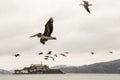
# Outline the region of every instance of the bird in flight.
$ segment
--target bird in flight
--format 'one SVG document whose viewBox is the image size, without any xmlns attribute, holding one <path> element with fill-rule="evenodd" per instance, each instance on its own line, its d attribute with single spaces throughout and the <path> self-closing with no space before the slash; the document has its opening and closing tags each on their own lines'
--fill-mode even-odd
<svg viewBox="0 0 120 80">
<path fill-rule="evenodd" d="M 58 55 L 56 54 L 53 55 L 56 57 L 58 57 Z"/>
<path fill-rule="evenodd" d="M 63 53 L 69 54 L 69 52 L 65 52 Z"/>
<path fill-rule="evenodd" d="M 54 62 L 55 60 L 55 58 L 51 56 L 48 58 L 51 58 Z"/>
<path fill-rule="evenodd" d="M 13 56 L 18 57 L 20 56 L 20 54 L 16 54 Z"/>
<path fill-rule="evenodd" d="M 45 25 L 45 29 L 43 35 L 42 33 L 38 33 L 29 37 L 33 38 L 31 37 L 36 37 L 36 35 L 39 39 L 40 37 L 40 42 L 43 44 L 45 44 L 46 41 L 51 40 L 56 40 L 56 37 L 52 37 L 51 35 L 53 31 L 53 23 L 54 21 L 52 17 L 51 17 Z"/>
<path fill-rule="evenodd" d="M 46 60 L 48 60 L 48 57 L 43 58 Z"/>
<path fill-rule="evenodd" d="M 61 53 L 59 54 L 62 56 L 67 57 L 65 54 Z"/>
<path fill-rule="evenodd" d="M 109 51 L 109 53 L 114 53 L 111 51 Z"/>
<path fill-rule="evenodd" d="M 89 6 L 91 6 L 93 5 L 88 3 L 90 2 L 86 1 L 83 0 L 83 4 L 79 4 L 83 6 L 84 6 L 84 7 L 89 14 L 90 12 Z"/>
<path fill-rule="evenodd" d="M 49 55 L 53 54 L 52 53 L 52 51 L 50 51 L 46 54 Z"/>
<path fill-rule="evenodd" d="M 50 56 L 43 56 L 47 58 Z"/>
<path fill-rule="evenodd" d="M 93 55 L 96 53 L 92 52 L 90 53 Z"/>
<path fill-rule="evenodd" d="M 42 55 L 43 53 L 44 52 L 40 52 L 39 54 L 38 52 L 38 55 Z"/>
</svg>

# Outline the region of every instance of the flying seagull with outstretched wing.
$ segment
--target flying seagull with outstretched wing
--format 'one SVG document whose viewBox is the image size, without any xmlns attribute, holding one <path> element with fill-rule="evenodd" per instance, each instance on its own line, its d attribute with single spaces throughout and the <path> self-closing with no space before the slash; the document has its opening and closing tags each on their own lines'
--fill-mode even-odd
<svg viewBox="0 0 120 80">
<path fill-rule="evenodd" d="M 88 3 L 90 2 L 86 1 L 83 0 L 83 4 L 79 4 L 83 6 L 84 6 L 84 7 L 89 14 L 90 12 L 89 6 L 91 6 L 93 5 Z"/>
</svg>

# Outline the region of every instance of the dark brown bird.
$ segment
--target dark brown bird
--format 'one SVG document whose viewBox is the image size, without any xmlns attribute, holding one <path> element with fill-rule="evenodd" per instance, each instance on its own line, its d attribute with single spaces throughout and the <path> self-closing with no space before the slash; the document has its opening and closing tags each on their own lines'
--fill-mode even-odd
<svg viewBox="0 0 120 80">
<path fill-rule="evenodd" d="M 47 58 L 50 56 L 43 56 Z"/>
<path fill-rule="evenodd" d="M 96 53 L 92 52 L 90 53 L 93 55 Z"/>
<path fill-rule="evenodd" d="M 39 54 L 38 52 L 38 55 L 42 55 L 43 53 L 44 52 L 40 52 Z"/>
<path fill-rule="evenodd" d="M 51 17 L 45 25 L 45 30 L 43 34 L 42 33 L 38 33 L 34 35 L 33 35 L 29 37 L 33 37 L 38 36 L 36 37 L 40 38 L 40 42 L 43 44 L 45 44 L 46 41 L 51 40 L 56 40 L 56 37 L 52 37 L 51 35 L 53 31 L 53 23 L 54 21 L 52 17 Z"/>
<path fill-rule="evenodd" d="M 111 51 L 109 51 L 109 53 L 114 53 Z"/>
<path fill-rule="evenodd" d="M 43 58 L 46 60 L 48 60 L 48 57 Z"/>
<path fill-rule="evenodd" d="M 16 54 L 13 56 L 18 57 L 20 56 L 20 54 Z"/>
<path fill-rule="evenodd" d="M 58 55 L 56 54 L 53 56 L 58 57 Z"/>
<path fill-rule="evenodd" d="M 55 60 L 55 58 L 51 56 L 48 58 L 51 58 L 54 62 Z"/>
<path fill-rule="evenodd" d="M 61 53 L 59 54 L 62 56 L 67 57 L 65 54 Z"/>
<path fill-rule="evenodd" d="M 63 53 L 69 54 L 69 52 L 65 52 Z"/>
<path fill-rule="evenodd" d="M 89 6 L 91 6 L 93 5 L 88 3 L 90 2 L 86 1 L 83 0 L 83 3 L 85 4 L 79 4 L 83 6 L 84 6 L 84 7 L 88 13 L 90 13 Z"/>
<path fill-rule="evenodd" d="M 46 54 L 49 55 L 53 54 L 52 53 L 52 51 L 50 51 Z"/>
</svg>

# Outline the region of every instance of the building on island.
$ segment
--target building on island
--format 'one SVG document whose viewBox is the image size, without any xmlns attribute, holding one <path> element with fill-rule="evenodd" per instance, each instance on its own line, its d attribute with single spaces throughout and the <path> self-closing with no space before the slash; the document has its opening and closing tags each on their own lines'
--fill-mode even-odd
<svg viewBox="0 0 120 80">
<path fill-rule="evenodd" d="M 18 70 L 14 70 L 14 74 L 63 74 L 63 72 L 61 70 L 57 69 L 50 69 L 49 66 L 41 64 L 31 64 L 31 66 L 29 67 L 25 67 L 22 69 Z"/>
</svg>

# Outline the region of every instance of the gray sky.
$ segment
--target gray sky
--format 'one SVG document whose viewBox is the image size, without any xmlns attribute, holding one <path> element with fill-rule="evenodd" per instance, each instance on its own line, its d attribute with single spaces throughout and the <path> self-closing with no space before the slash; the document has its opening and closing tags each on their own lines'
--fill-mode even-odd
<svg viewBox="0 0 120 80">
<path fill-rule="evenodd" d="M 120 31 L 120 13 L 119 9 L 120 5 L 120 1 L 118 0 L 117 1 L 111 0 L 88 0 L 89 2 L 93 4 L 93 5 L 90 9 L 92 14 L 88 14 L 83 7 L 78 5 L 83 1 L 81 0 L 0 0 L 0 68 L 4 69 L 8 69 L 23 68 L 24 66 L 28 66 L 31 64 L 36 63 L 40 63 L 40 61 L 42 61 L 46 64 L 50 65 L 51 66 L 64 64 L 65 65 L 73 65 L 77 66 L 87 64 L 112 60 L 119 59 L 120 57 L 119 52 L 120 54 L 120 35 L 119 37 Z M 50 17 L 54 17 L 54 31 L 52 35 L 53 36 L 57 37 L 57 41 L 47 41 L 45 46 L 40 43 L 38 38 L 31 38 L 30 40 L 29 36 L 39 32 L 44 32 L 44 26 Z M 67 51 L 70 52 L 69 56 L 67 58 L 61 57 L 57 58 L 55 62 L 51 61 L 45 61 L 43 60 L 43 56 L 39 56 L 36 54 L 42 51 L 46 53 L 50 50 L 52 50 L 54 54 L 55 53 L 59 53 Z M 12 56 L 17 53 L 20 53 L 22 57 L 16 58 Z M 92 56 L 89 52 L 94 51 L 96 54 Z M 114 54 L 110 54 L 108 53 L 112 50 Z"/>
</svg>

